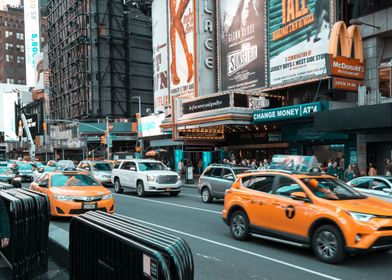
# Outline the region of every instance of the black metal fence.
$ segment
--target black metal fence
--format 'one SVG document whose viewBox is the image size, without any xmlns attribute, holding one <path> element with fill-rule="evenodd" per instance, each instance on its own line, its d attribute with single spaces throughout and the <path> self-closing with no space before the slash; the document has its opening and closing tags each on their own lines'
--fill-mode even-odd
<svg viewBox="0 0 392 280">
<path fill-rule="evenodd" d="M 47 271 L 48 267 L 48 248 L 49 216 L 49 202 L 47 196 L 33 191 L 22 189 L 12 189 L 6 186 L 7 190 L 0 191 L 0 199 L 3 199 L 7 209 L 10 221 L 10 228 L 11 232 L 10 243 L 8 247 L 1 250 L 0 254 L 3 259 L 8 265 L 10 269 L 9 276 L 10 279 L 31 279 Z"/>
<path fill-rule="evenodd" d="M 194 280 L 194 265 L 192 253 L 188 245 L 183 239 L 143 225 L 131 218 L 116 214 L 113 215 L 98 211 L 99 212 L 89 212 L 78 217 L 74 217 L 71 222 L 69 247 L 70 255 L 70 279 L 74 280 L 85 279 L 141 279 Z"/>
<path fill-rule="evenodd" d="M 8 190 L 13 188 L 15 187 L 11 184 L 0 182 L 0 190 Z"/>
</svg>

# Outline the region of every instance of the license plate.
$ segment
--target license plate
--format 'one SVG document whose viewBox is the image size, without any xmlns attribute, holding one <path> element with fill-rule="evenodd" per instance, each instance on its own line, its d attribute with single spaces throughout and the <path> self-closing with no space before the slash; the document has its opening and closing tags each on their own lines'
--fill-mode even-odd
<svg viewBox="0 0 392 280">
<path fill-rule="evenodd" d="M 165 191 L 171 191 L 171 188 L 165 188 Z"/>
<path fill-rule="evenodd" d="M 96 203 L 83 203 L 83 209 L 92 210 L 97 208 L 97 207 Z"/>
</svg>

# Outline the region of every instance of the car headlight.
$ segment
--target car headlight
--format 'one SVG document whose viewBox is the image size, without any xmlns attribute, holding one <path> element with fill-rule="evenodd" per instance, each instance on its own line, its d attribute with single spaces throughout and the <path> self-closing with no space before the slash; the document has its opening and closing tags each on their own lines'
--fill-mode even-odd
<svg viewBox="0 0 392 280">
<path fill-rule="evenodd" d="M 149 181 L 154 182 L 156 177 L 152 175 L 147 175 L 147 181 Z"/>
<path fill-rule="evenodd" d="M 110 193 L 111 194 L 104 195 L 102 198 L 102 200 L 107 200 L 112 199 L 113 195 Z"/>
<path fill-rule="evenodd" d="M 177 175 L 177 181 L 181 181 L 181 176 L 179 175 Z"/>
<path fill-rule="evenodd" d="M 13 180 L 16 181 L 21 181 L 21 177 L 14 177 Z"/>
<path fill-rule="evenodd" d="M 72 197 L 68 196 L 56 195 L 54 195 L 54 197 L 56 200 L 63 201 L 68 201 L 72 200 Z"/>
<path fill-rule="evenodd" d="M 368 222 L 369 221 L 376 216 L 374 215 L 363 213 L 347 211 L 348 214 L 354 219 L 358 221 L 364 222 Z"/>
</svg>

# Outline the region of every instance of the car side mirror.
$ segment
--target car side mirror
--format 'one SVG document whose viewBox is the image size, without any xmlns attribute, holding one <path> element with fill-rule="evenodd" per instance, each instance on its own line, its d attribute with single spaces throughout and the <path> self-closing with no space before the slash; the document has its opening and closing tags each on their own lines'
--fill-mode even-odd
<svg viewBox="0 0 392 280">
<path fill-rule="evenodd" d="M 309 201 L 309 200 L 305 192 L 294 192 L 290 194 L 290 197 L 295 200 L 304 201 Z"/>
<path fill-rule="evenodd" d="M 167 170 L 169 171 L 173 170 L 169 167 L 167 167 Z"/>
<path fill-rule="evenodd" d="M 235 180 L 234 176 L 230 175 L 231 176 L 226 176 L 228 177 L 224 178 L 230 181 L 234 182 Z"/>
<path fill-rule="evenodd" d="M 40 182 L 38 185 L 39 187 L 46 188 L 48 187 L 47 182 Z"/>
</svg>

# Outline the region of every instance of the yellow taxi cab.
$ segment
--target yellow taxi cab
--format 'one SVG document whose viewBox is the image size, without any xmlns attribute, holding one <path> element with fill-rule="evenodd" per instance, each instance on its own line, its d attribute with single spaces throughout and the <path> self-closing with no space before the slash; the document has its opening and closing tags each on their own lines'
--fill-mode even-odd
<svg viewBox="0 0 392 280">
<path fill-rule="evenodd" d="M 380 250 L 388 250 L 392 248 L 392 204 L 363 195 L 336 178 L 322 173 L 304 172 L 303 158 L 315 158 L 313 157 L 285 156 L 284 162 L 281 155 L 277 163 L 284 163 L 282 168 L 250 173 L 241 174 L 226 193 L 224 202 L 223 219 L 230 228 L 232 236 L 238 240 L 246 240 L 250 236 L 301 247 L 312 248 L 316 256 L 322 261 L 329 263 L 338 263 L 343 261 L 348 253 L 359 253 Z M 295 161 L 303 163 L 295 166 Z"/>
<path fill-rule="evenodd" d="M 114 199 L 112 193 L 101 185 L 101 184 L 92 177 L 86 173 L 72 170 L 73 171 L 55 171 L 45 173 L 30 185 L 30 189 L 47 194 L 50 202 L 50 211 L 52 216 L 62 216 L 67 217 L 84 213 L 93 210 L 100 210 L 109 213 L 113 213 L 115 209 L 114 206 Z"/>
</svg>

